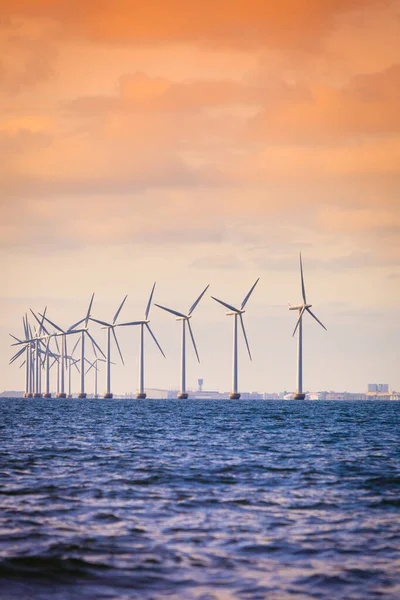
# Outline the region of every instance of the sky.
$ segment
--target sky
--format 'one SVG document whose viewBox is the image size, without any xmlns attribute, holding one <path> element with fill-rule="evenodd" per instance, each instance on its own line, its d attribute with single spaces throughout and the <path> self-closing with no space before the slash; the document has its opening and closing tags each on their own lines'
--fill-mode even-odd
<svg viewBox="0 0 400 600">
<path fill-rule="evenodd" d="M 303 256 L 307 298 L 327 331 L 310 318 L 304 320 L 304 389 L 365 391 L 369 382 L 388 382 L 391 389 L 400 389 L 400 50 L 400 2 L 388 0 L 267 0 L 187 2 L 183 0 L 95 0 L 0 0 L 0 269 L 0 389 L 23 389 L 23 369 L 7 364 L 13 354 L 8 333 L 22 336 L 22 315 L 28 310 L 43 311 L 64 328 L 83 316 L 94 291 L 93 317 L 110 320 L 124 296 L 129 295 L 120 318 L 133 321 L 142 318 L 153 281 L 157 281 L 155 301 L 183 312 L 209 283 L 211 287 L 192 318 L 201 365 L 188 347 L 188 386 L 196 389 L 199 376 L 207 389 L 229 390 L 231 384 L 232 320 L 210 295 L 238 305 L 256 279 L 261 277 L 244 315 L 253 358 L 250 363 L 240 338 L 239 387 L 244 391 L 292 391 L 295 385 L 296 341 L 291 337 L 296 318 L 286 304 L 300 302 L 299 251 Z M 150 313 L 152 327 L 168 358 L 162 358 L 151 339 L 146 340 L 146 385 L 173 390 L 179 385 L 180 324 L 155 306 Z M 112 388 L 116 392 L 137 390 L 138 329 L 121 327 L 119 338 L 126 365 L 115 364 Z M 104 347 L 105 332 L 96 326 L 91 332 Z"/>
</svg>

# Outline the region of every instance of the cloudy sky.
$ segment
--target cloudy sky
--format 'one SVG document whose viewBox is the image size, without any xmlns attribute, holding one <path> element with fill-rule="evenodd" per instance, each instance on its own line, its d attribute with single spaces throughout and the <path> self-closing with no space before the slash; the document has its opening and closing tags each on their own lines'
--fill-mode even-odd
<svg viewBox="0 0 400 600">
<path fill-rule="evenodd" d="M 152 282 L 157 281 L 155 301 L 185 311 L 208 282 L 212 293 L 230 303 L 239 303 L 257 277 L 261 277 L 245 316 L 253 358 L 252 364 L 240 347 L 240 386 L 242 390 L 292 390 L 295 382 L 295 342 L 291 336 L 296 317 L 286 305 L 301 300 L 297 253 L 302 250 L 308 297 L 327 332 L 310 318 L 304 325 L 305 389 L 365 390 L 368 382 L 386 382 L 400 390 L 400 182 L 400 2 L 388 0 L 216 0 L 190 4 L 185 0 L 98 0 L 91 2 L 69 0 L 0 0 L 0 109 L 1 271 L 0 312 L 1 389 L 23 389 L 23 372 L 7 363 L 12 353 L 8 331 L 22 336 L 22 313 L 29 309 L 42 310 L 47 304 L 49 317 L 67 327 L 84 313 L 92 291 L 96 292 L 93 316 L 110 320 L 124 294 L 129 294 L 122 318 L 141 319 Z M 188 384 L 193 387 L 202 376 L 208 389 L 228 390 L 231 377 L 231 319 L 208 295 L 199 306 L 192 320 L 202 361 L 198 367 L 191 352 L 188 357 Z M 147 348 L 147 385 L 157 387 L 176 388 L 179 369 L 179 325 L 156 307 L 151 313 L 153 327 L 168 357 L 165 362 L 150 339 Z M 115 366 L 113 391 L 136 390 L 138 330 L 123 328 L 120 338 L 127 366 Z M 103 343 L 104 331 L 93 328 L 97 340 Z"/>
</svg>

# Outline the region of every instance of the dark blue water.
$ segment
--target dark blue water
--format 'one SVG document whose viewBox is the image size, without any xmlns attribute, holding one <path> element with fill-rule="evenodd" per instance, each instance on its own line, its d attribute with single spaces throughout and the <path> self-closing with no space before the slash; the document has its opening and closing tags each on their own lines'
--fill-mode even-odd
<svg viewBox="0 0 400 600">
<path fill-rule="evenodd" d="M 235 598 L 249 600 L 318 599 L 400 599 L 400 402 L 145 401 L 1 400 L 0 405 L 0 598 L 43 599 L 109 598 L 225 600 Z"/>
</svg>

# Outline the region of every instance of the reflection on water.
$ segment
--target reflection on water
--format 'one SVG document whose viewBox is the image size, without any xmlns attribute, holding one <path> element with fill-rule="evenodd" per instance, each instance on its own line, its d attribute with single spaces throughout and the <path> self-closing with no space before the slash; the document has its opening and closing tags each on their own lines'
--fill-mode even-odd
<svg viewBox="0 0 400 600">
<path fill-rule="evenodd" d="M 400 598 L 400 438 L 400 404 L 380 402 L 157 401 L 0 400 L 0 598 L 112 598 L 224 600 L 234 598 L 271 600 L 316 598 L 345 599 Z"/>
</svg>

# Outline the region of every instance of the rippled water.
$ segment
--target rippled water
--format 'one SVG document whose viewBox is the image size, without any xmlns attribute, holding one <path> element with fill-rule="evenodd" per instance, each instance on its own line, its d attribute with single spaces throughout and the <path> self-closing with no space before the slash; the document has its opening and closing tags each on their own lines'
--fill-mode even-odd
<svg viewBox="0 0 400 600">
<path fill-rule="evenodd" d="M 39 599 L 113 598 L 226 600 L 231 598 L 280 600 L 288 598 L 359 599 L 400 598 L 400 402 L 323 402 L 209 401 L 1 400 L 0 405 L 0 598 Z"/>
</svg>

